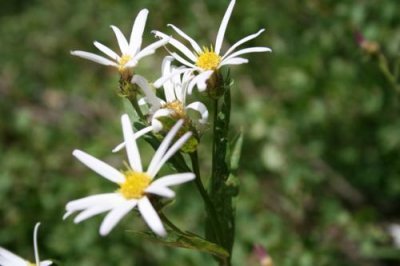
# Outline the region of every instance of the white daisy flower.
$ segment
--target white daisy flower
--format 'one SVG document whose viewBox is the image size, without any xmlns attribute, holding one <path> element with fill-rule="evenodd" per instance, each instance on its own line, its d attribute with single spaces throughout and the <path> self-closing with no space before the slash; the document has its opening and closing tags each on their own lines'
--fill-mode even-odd
<svg viewBox="0 0 400 266">
<path fill-rule="evenodd" d="M 100 234 L 104 236 L 108 234 L 123 217 L 130 211 L 137 206 L 140 213 L 147 224 L 153 232 L 160 236 L 166 236 L 166 231 L 156 211 L 149 200 L 151 194 L 172 199 L 176 194 L 168 187 L 187 182 L 195 178 L 194 173 L 183 173 L 168 175 L 154 180 L 154 178 L 162 167 L 170 157 L 174 155 L 191 136 L 191 132 L 188 132 L 178 139 L 172 146 L 171 142 L 182 125 L 183 121 L 178 121 L 166 136 L 155 153 L 146 171 L 143 170 L 141 159 L 136 142 L 136 138 L 131 125 L 128 115 L 124 114 L 121 118 L 123 132 L 129 164 L 129 169 L 123 172 L 119 171 L 102 161 L 80 150 L 74 150 L 72 154 L 84 164 L 100 175 L 119 186 L 118 190 L 114 192 L 89 196 L 84 198 L 69 202 L 66 206 L 66 212 L 64 219 L 75 212 L 81 211 L 75 218 L 73 222 L 78 223 L 91 217 L 104 212 L 108 212 L 100 227 Z"/>
<path fill-rule="evenodd" d="M 192 110 L 196 112 L 201 116 L 198 121 L 201 125 L 207 123 L 209 113 L 206 107 L 203 103 L 197 101 L 189 104 L 186 103 L 186 97 L 188 90 L 194 87 L 193 76 L 189 71 L 182 71 L 171 65 L 174 58 L 167 55 L 163 61 L 162 66 L 162 77 L 153 84 L 157 88 L 163 86 L 165 100 L 158 98 L 152 90 L 147 82 L 143 77 L 136 75 L 133 77 L 132 82 L 142 88 L 146 96 L 142 99 L 141 103 L 146 102 L 151 106 L 150 110 L 152 125 L 156 131 L 161 130 L 162 125 L 158 118 L 168 116 L 179 118 L 187 119 L 187 111 Z"/>
<path fill-rule="evenodd" d="M 185 70 L 179 69 L 171 65 L 174 58 L 170 56 L 164 58 L 162 65 L 162 77 L 153 84 L 157 88 L 163 86 L 165 98 L 165 100 L 158 98 L 145 78 L 139 75 L 134 75 L 131 82 L 138 85 L 142 90 L 146 96 L 139 100 L 139 105 L 149 104 L 150 106 L 149 113 L 151 122 L 151 126 L 145 128 L 135 133 L 135 137 L 137 138 L 151 131 L 158 132 L 163 129 L 163 124 L 158 120 L 162 117 L 171 117 L 179 119 L 188 119 L 187 111 L 192 110 L 198 113 L 201 117 L 196 121 L 201 125 L 205 125 L 207 122 L 209 113 L 207 108 L 202 102 L 194 102 L 187 105 L 186 100 L 187 90 L 196 86 L 193 82 L 193 75 L 189 72 Z M 125 147 L 125 142 L 122 142 L 113 149 L 113 152 L 117 152 Z"/>
<path fill-rule="evenodd" d="M 0 265 L 3 266 L 46 266 L 51 265 L 54 263 L 52 261 L 48 260 L 40 261 L 39 257 L 39 253 L 37 243 L 37 237 L 38 229 L 41 223 L 37 223 L 34 228 L 34 240 L 33 242 L 34 246 L 35 262 L 33 263 L 24 259 L 17 255 L 1 247 L 0 248 Z"/>
<path fill-rule="evenodd" d="M 154 53 L 156 49 L 168 43 L 169 37 L 162 38 L 162 39 L 149 45 L 141 50 L 142 38 L 148 13 L 148 9 L 142 9 L 135 19 L 129 41 L 127 40 L 118 27 L 112 25 L 111 27 L 117 39 L 121 54 L 119 55 L 106 46 L 96 41 L 94 42 L 94 46 L 110 58 L 110 59 L 89 52 L 77 50 L 70 53 L 73 55 L 78 56 L 92 61 L 101 64 L 115 67 L 122 71 L 127 68 L 131 68 L 136 66 L 140 59 Z"/>
<path fill-rule="evenodd" d="M 400 249 L 400 224 L 392 224 L 388 227 L 388 231 L 391 236 L 392 236 L 394 243 L 395 247 L 399 249 Z"/>
<path fill-rule="evenodd" d="M 265 29 L 262 29 L 255 33 L 243 38 L 230 47 L 226 52 L 222 54 L 221 50 L 226 28 L 236 1 L 232 0 L 227 9 L 219 28 L 214 48 L 205 46 L 202 49 L 197 42 L 177 27 L 171 24 L 167 25 L 174 29 L 177 33 L 191 44 L 192 49 L 187 47 L 179 41 L 173 38 L 169 38 L 169 43 L 182 53 L 184 57 L 174 52 L 170 53 L 174 58 L 190 70 L 199 73 L 194 79 L 200 91 L 204 91 L 207 87 L 206 82 L 211 75 L 222 66 L 227 65 L 236 65 L 246 63 L 249 61 L 248 60 L 239 56 L 245 54 L 259 52 L 269 52 L 272 50 L 267 47 L 254 47 L 242 49 L 234 52 L 237 47 L 259 36 Z M 167 35 L 158 31 L 154 31 L 155 35 L 164 39 Z"/>
</svg>

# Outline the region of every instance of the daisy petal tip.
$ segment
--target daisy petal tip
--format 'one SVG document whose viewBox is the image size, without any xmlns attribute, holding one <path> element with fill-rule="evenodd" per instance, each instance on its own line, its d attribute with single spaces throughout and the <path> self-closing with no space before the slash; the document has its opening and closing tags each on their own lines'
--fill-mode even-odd
<svg viewBox="0 0 400 266">
<path fill-rule="evenodd" d="M 153 228 L 154 234 L 155 232 L 158 236 L 162 237 L 166 237 L 167 235 L 167 231 L 163 228 L 165 227 L 161 227 L 159 228 Z"/>
<path fill-rule="evenodd" d="M 143 9 L 138 13 L 142 13 L 147 15 L 149 12 L 150 11 L 146 8 Z"/>
<path fill-rule="evenodd" d="M 130 120 L 128 114 L 124 114 L 122 115 L 121 116 L 121 122 L 124 123 L 130 123 Z"/>
<path fill-rule="evenodd" d="M 188 181 L 194 180 L 196 177 L 197 176 L 193 173 L 191 173 L 188 177 Z"/>
<path fill-rule="evenodd" d="M 82 152 L 80 150 L 76 149 L 74 149 L 72 153 L 73 156 L 78 157 Z"/>
</svg>

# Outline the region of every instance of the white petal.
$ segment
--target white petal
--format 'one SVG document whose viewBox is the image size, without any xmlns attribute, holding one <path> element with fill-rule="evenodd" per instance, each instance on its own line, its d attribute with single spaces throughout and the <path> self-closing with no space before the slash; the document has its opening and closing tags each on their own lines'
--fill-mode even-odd
<svg viewBox="0 0 400 266">
<path fill-rule="evenodd" d="M 78 150 L 74 150 L 73 155 L 88 167 L 100 175 L 109 180 L 115 183 L 121 183 L 125 181 L 125 179 L 124 175 L 114 168 L 102 161 L 82 151 Z"/>
<path fill-rule="evenodd" d="M 195 175 L 192 173 L 181 173 L 179 174 L 175 174 L 169 175 L 159 178 L 151 183 L 151 185 L 165 187 L 167 187 L 181 184 L 192 180 L 195 179 Z"/>
<path fill-rule="evenodd" d="M 135 67 L 138 63 L 138 60 L 136 58 L 132 58 L 131 60 L 127 62 L 124 66 L 124 68 L 131 68 Z"/>
<path fill-rule="evenodd" d="M 169 39 L 169 44 L 170 44 L 180 51 L 182 53 L 188 58 L 194 62 L 197 61 L 197 56 L 189 49 L 183 44 L 177 40 L 171 37 Z M 165 38 L 170 36 L 158 31 L 153 31 L 153 32 L 157 38 L 158 37 Z"/>
<path fill-rule="evenodd" d="M 129 52 L 129 48 L 128 43 L 125 37 L 122 33 L 119 28 L 113 25 L 109 26 L 111 27 L 117 39 L 118 44 L 122 55 L 130 55 Z"/>
<path fill-rule="evenodd" d="M 175 192 L 170 189 L 166 187 L 159 186 L 151 184 L 148 188 L 146 188 L 145 192 L 148 193 L 154 194 L 159 196 L 167 198 L 171 198 L 175 197 Z"/>
<path fill-rule="evenodd" d="M 163 129 L 161 128 L 163 127 L 161 122 L 160 121 L 156 119 L 152 119 L 151 122 L 152 127 L 154 128 L 154 132 L 158 132 Z"/>
<path fill-rule="evenodd" d="M 152 159 L 148 168 L 147 172 L 152 178 L 157 174 L 158 170 L 156 172 L 156 167 L 158 168 L 159 163 L 162 158 L 167 151 L 167 150 L 173 139 L 183 124 L 183 120 L 179 120 L 171 129 L 165 137 L 164 139 L 158 148 Z"/>
<path fill-rule="evenodd" d="M 128 115 L 126 114 L 125 114 L 121 116 L 121 120 L 124 138 L 124 141 L 126 145 L 126 149 L 129 163 L 133 170 L 139 172 L 143 172 L 143 170 L 140 156 L 134 135 L 132 127 L 131 122 Z"/>
<path fill-rule="evenodd" d="M 103 65 L 113 66 L 117 66 L 118 65 L 114 62 L 101 56 L 88 52 L 76 50 L 77 51 L 70 51 L 71 55 L 77 56 Z"/>
<path fill-rule="evenodd" d="M 148 126 L 138 131 L 133 135 L 135 135 L 135 139 L 137 139 L 144 135 L 153 130 L 153 128 L 152 126 Z M 125 147 L 125 142 L 123 142 L 121 143 L 115 147 L 112 151 L 114 153 L 119 151 Z"/>
<path fill-rule="evenodd" d="M 169 78 L 163 85 L 165 97 L 167 102 L 171 102 L 175 100 L 176 100 L 174 92 L 174 87 L 172 82 Z M 161 67 L 162 74 L 163 78 L 164 76 L 168 76 L 172 73 L 173 73 L 174 68 L 170 66 L 173 60 L 174 62 L 174 58 L 171 56 L 166 56 L 163 60 Z"/>
<path fill-rule="evenodd" d="M 123 217 L 137 205 L 137 200 L 132 199 L 125 202 L 119 206 L 110 211 L 106 216 L 103 221 L 100 227 L 100 234 L 103 236 L 107 235 Z"/>
<path fill-rule="evenodd" d="M 49 260 L 44 260 L 46 261 L 41 261 L 39 264 L 39 266 L 48 266 L 53 264 L 53 262 Z"/>
<path fill-rule="evenodd" d="M 6 261 L 10 263 L 9 265 L 3 265 L 6 266 L 17 266 L 21 265 L 25 266 L 26 265 L 26 261 L 22 258 L 11 252 L 1 247 L 0 248 L 0 260 L 3 259 L 3 261 Z"/>
<path fill-rule="evenodd" d="M 131 33 L 129 44 L 129 50 L 131 55 L 133 55 L 137 53 L 140 49 L 142 42 L 142 38 L 147 18 L 149 11 L 146 9 L 142 9 L 137 16 L 134 22 Z"/>
<path fill-rule="evenodd" d="M 181 30 L 179 28 L 172 24 L 168 24 L 168 26 L 172 27 L 178 34 L 188 41 L 189 41 L 193 48 L 197 53 L 200 53 L 202 50 L 196 41 L 186 34 Z M 191 60 L 195 60 L 197 59 L 193 59 Z M 194 55 L 193 52 L 192 54 Z"/>
<path fill-rule="evenodd" d="M 36 223 L 35 227 L 34 228 L 33 240 L 34 248 L 34 252 L 36 265 L 38 265 L 40 263 L 39 252 L 37 242 L 38 228 L 39 230 L 40 223 Z"/>
<path fill-rule="evenodd" d="M 159 88 L 164 85 L 164 83 L 168 81 L 174 77 L 174 76 L 179 75 L 183 73 L 184 73 L 190 69 L 184 68 L 180 68 L 182 69 L 177 69 L 172 72 L 168 75 L 164 75 L 158 79 L 153 83 L 153 85 L 155 88 Z"/>
<path fill-rule="evenodd" d="M 220 50 L 222 46 L 222 44 L 224 37 L 227 25 L 229 21 L 233 8 L 235 4 L 235 0 L 232 0 L 229 5 L 226 11 L 222 21 L 219 28 L 216 40 L 215 48 L 215 52 L 216 54 L 220 54 Z"/>
<path fill-rule="evenodd" d="M 116 61 L 118 61 L 120 60 L 120 56 L 113 51 L 111 49 L 104 45 L 96 41 L 92 44 L 94 44 L 96 48 L 97 48 L 102 52 L 108 56 L 112 59 Z"/>
<path fill-rule="evenodd" d="M 144 197 L 138 201 L 138 208 L 143 218 L 147 224 L 153 232 L 160 236 L 166 236 L 166 232 L 160 219 L 157 213 L 151 204 L 147 197 Z"/>
<path fill-rule="evenodd" d="M 100 194 L 88 196 L 83 198 L 71 201 L 67 203 L 66 208 L 67 213 L 72 213 L 76 211 L 83 210 L 90 207 L 98 205 L 101 205 L 108 202 L 119 202 L 123 199 L 122 198 L 118 193 L 103 193 L 105 194 Z"/>
<path fill-rule="evenodd" d="M 79 223 L 94 216 L 108 211 L 114 208 L 116 204 L 113 202 L 108 202 L 101 205 L 93 206 L 87 209 L 86 209 L 77 215 L 74 219 L 74 223 L 78 224 Z"/>
<path fill-rule="evenodd" d="M 181 57 L 181 56 L 176 53 L 174 53 L 174 52 L 170 54 L 178 61 L 182 64 L 191 68 L 196 69 L 201 69 L 199 68 L 185 59 Z"/>
<path fill-rule="evenodd" d="M 263 32 L 265 31 L 265 29 L 261 29 L 256 33 L 249 35 L 243 38 L 230 47 L 227 52 L 226 52 L 222 58 L 223 59 L 225 58 L 239 46 L 244 43 L 253 39 L 257 37 Z"/>
<path fill-rule="evenodd" d="M 163 46 L 168 43 L 169 39 L 169 37 L 168 37 L 157 41 L 147 46 L 136 55 L 135 59 L 138 61 L 144 57 L 152 54 L 156 51 L 155 50 L 162 46 Z"/>
<path fill-rule="evenodd" d="M 207 87 L 207 81 L 211 76 L 214 72 L 213 70 L 207 70 L 209 71 L 205 71 L 199 74 L 194 78 L 192 80 L 189 84 L 188 89 L 188 93 L 191 94 L 195 85 L 197 85 L 198 88 L 200 92 L 204 91 Z"/>
<path fill-rule="evenodd" d="M 62 219 L 64 220 L 68 218 L 68 217 L 74 213 L 74 211 L 68 211 L 63 215 Z"/>
<path fill-rule="evenodd" d="M 225 60 L 224 60 L 220 63 L 220 67 L 224 66 L 225 65 L 237 65 L 241 64 L 248 63 L 248 59 L 237 57 L 233 57 L 235 58 L 229 58 Z"/>
<path fill-rule="evenodd" d="M 152 108 L 155 109 L 159 109 L 161 106 L 160 99 L 157 98 L 155 94 L 150 87 L 146 79 L 143 77 L 139 75 L 134 75 L 131 81 L 133 84 L 137 84 L 142 90 L 144 93 L 146 97 L 146 101 L 151 104 Z"/>
<path fill-rule="evenodd" d="M 169 116 L 175 111 L 168 109 L 164 108 L 156 111 L 152 116 L 151 125 L 153 128 L 154 132 L 159 132 L 163 127 L 162 123 L 157 119 L 160 117 L 164 117 Z"/>
<path fill-rule="evenodd" d="M 152 173 L 152 174 L 156 175 L 163 165 L 177 152 L 192 135 L 192 132 L 186 132 L 182 137 L 177 140 L 159 161 Z"/>
<path fill-rule="evenodd" d="M 203 103 L 199 102 L 194 102 L 185 107 L 187 108 L 185 109 L 191 109 L 196 111 L 201 115 L 201 119 L 199 119 L 199 122 L 203 124 L 207 122 L 209 113 L 206 107 Z"/>
<path fill-rule="evenodd" d="M 231 59 L 243 54 L 259 52 L 271 52 L 272 50 L 270 48 L 266 47 L 253 47 L 249 48 L 246 48 L 233 53 L 224 59 L 225 60 Z"/>
</svg>

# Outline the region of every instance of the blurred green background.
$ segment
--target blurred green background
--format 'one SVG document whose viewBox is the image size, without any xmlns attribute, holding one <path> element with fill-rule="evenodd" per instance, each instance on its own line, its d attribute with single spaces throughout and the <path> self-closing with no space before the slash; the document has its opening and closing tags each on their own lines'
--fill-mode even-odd
<svg viewBox="0 0 400 266">
<path fill-rule="evenodd" d="M 253 245 L 257 243 L 265 247 L 277 265 L 289 266 L 332 265 L 400 265 L 400 250 L 395 248 L 387 230 L 388 225 L 400 222 L 400 111 L 399 94 L 381 71 L 377 54 L 371 54 L 356 43 L 354 33 L 359 31 L 369 40 L 376 42 L 393 69 L 398 62 L 400 43 L 400 2 L 396 0 L 345 1 L 317 0 L 295 1 L 238 0 L 226 33 L 226 46 L 264 27 L 268 30 L 247 46 L 270 46 L 274 53 L 249 55 L 250 63 L 233 68 L 235 82 L 233 98 L 232 130 L 244 130 L 245 139 L 239 176 L 241 188 L 237 209 L 237 235 L 234 250 L 234 265 L 258 265 L 253 254 Z M 109 25 L 118 25 L 128 36 L 134 19 L 141 8 L 148 8 L 150 12 L 144 43 L 154 41 L 149 30 L 156 29 L 172 33 L 165 24 L 174 23 L 205 45 L 213 42 L 228 1 L 96 0 L 77 1 L 57 0 L 16 0 L 1 2 L 0 20 L 0 245 L 26 258 L 33 259 L 32 234 L 34 223 L 43 222 L 39 236 L 41 257 L 54 259 L 62 265 L 211 265 L 212 259 L 208 255 L 188 250 L 173 249 L 145 241 L 130 233 L 126 229 L 140 230 L 146 228 L 138 216 L 131 214 L 107 237 L 99 237 L 98 230 L 102 215 L 75 226 L 71 220 L 62 221 L 65 203 L 73 199 L 113 189 L 109 184 L 72 157 L 73 148 L 83 149 L 117 167 L 123 154 L 110 154 L 111 149 L 122 140 L 119 117 L 124 111 L 123 101 L 117 96 L 118 76 L 115 70 L 70 56 L 69 51 L 75 49 L 96 52 L 91 42 L 97 40 L 117 50 L 117 45 Z M 201 200 L 192 183 L 178 188 L 177 203 L 166 212 L 181 227 L 202 234 L 204 217 Z M 142 60 L 137 71 L 152 81 L 160 75 L 160 63 L 166 52 L 160 48 L 156 55 Z M 208 132 L 200 150 L 204 171 L 210 167 Z M 149 147 L 141 144 L 150 156 Z"/>
</svg>

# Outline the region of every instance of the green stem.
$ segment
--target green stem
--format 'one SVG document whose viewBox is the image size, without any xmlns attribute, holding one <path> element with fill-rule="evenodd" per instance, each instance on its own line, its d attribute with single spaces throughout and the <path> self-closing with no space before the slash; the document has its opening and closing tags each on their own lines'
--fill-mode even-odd
<svg viewBox="0 0 400 266">
<path fill-rule="evenodd" d="M 141 110 L 139 105 L 138 104 L 138 100 L 137 102 L 136 96 L 134 97 L 128 97 L 128 98 L 138 115 L 142 121 L 142 122 L 146 122 L 145 116 L 143 114 Z"/>
<path fill-rule="evenodd" d="M 180 234 L 186 234 L 181 230 L 165 216 L 163 212 L 159 212 L 159 216 L 161 220 L 171 228 L 171 229 Z"/>
<path fill-rule="evenodd" d="M 200 193 L 202 197 L 206 207 L 209 218 L 210 216 L 210 220 L 212 223 L 212 227 L 214 234 L 215 237 L 217 241 L 217 244 L 221 245 L 221 238 L 219 234 L 221 232 L 221 226 L 219 222 L 217 213 L 215 209 L 215 207 L 202 183 L 201 178 L 199 167 L 198 155 L 196 149 L 196 151 L 190 154 L 193 170 L 196 176 L 195 181 L 196 186 Z"/>
<path fill-rule="evenodd" d="M 214 108 L 213 127 L 213 137 L 214 135 L 212 146 L 212 169 L 211 171 L 212 175 L 212 179 L 215 178 L 216 170 L 216 157 L 217 159 L 216 152 L 216 140 L 215 136 L 217 129 L 218 110 L 218 99 L 215 99 L 213 104 Z"/>
<path fill-rule="evenodd" d="M 379 66 L 381 70 L 381 71 L 385 77 L 393 87 L 395 89 L 396 93 L 400 94 L 400 86 L 397 82 L 396 78 L 396 74 L 392 74 L 390 70 L 388 61 L 386 57 L 385 57 L 383 53 L 379 54 Z"/>
</svg>

